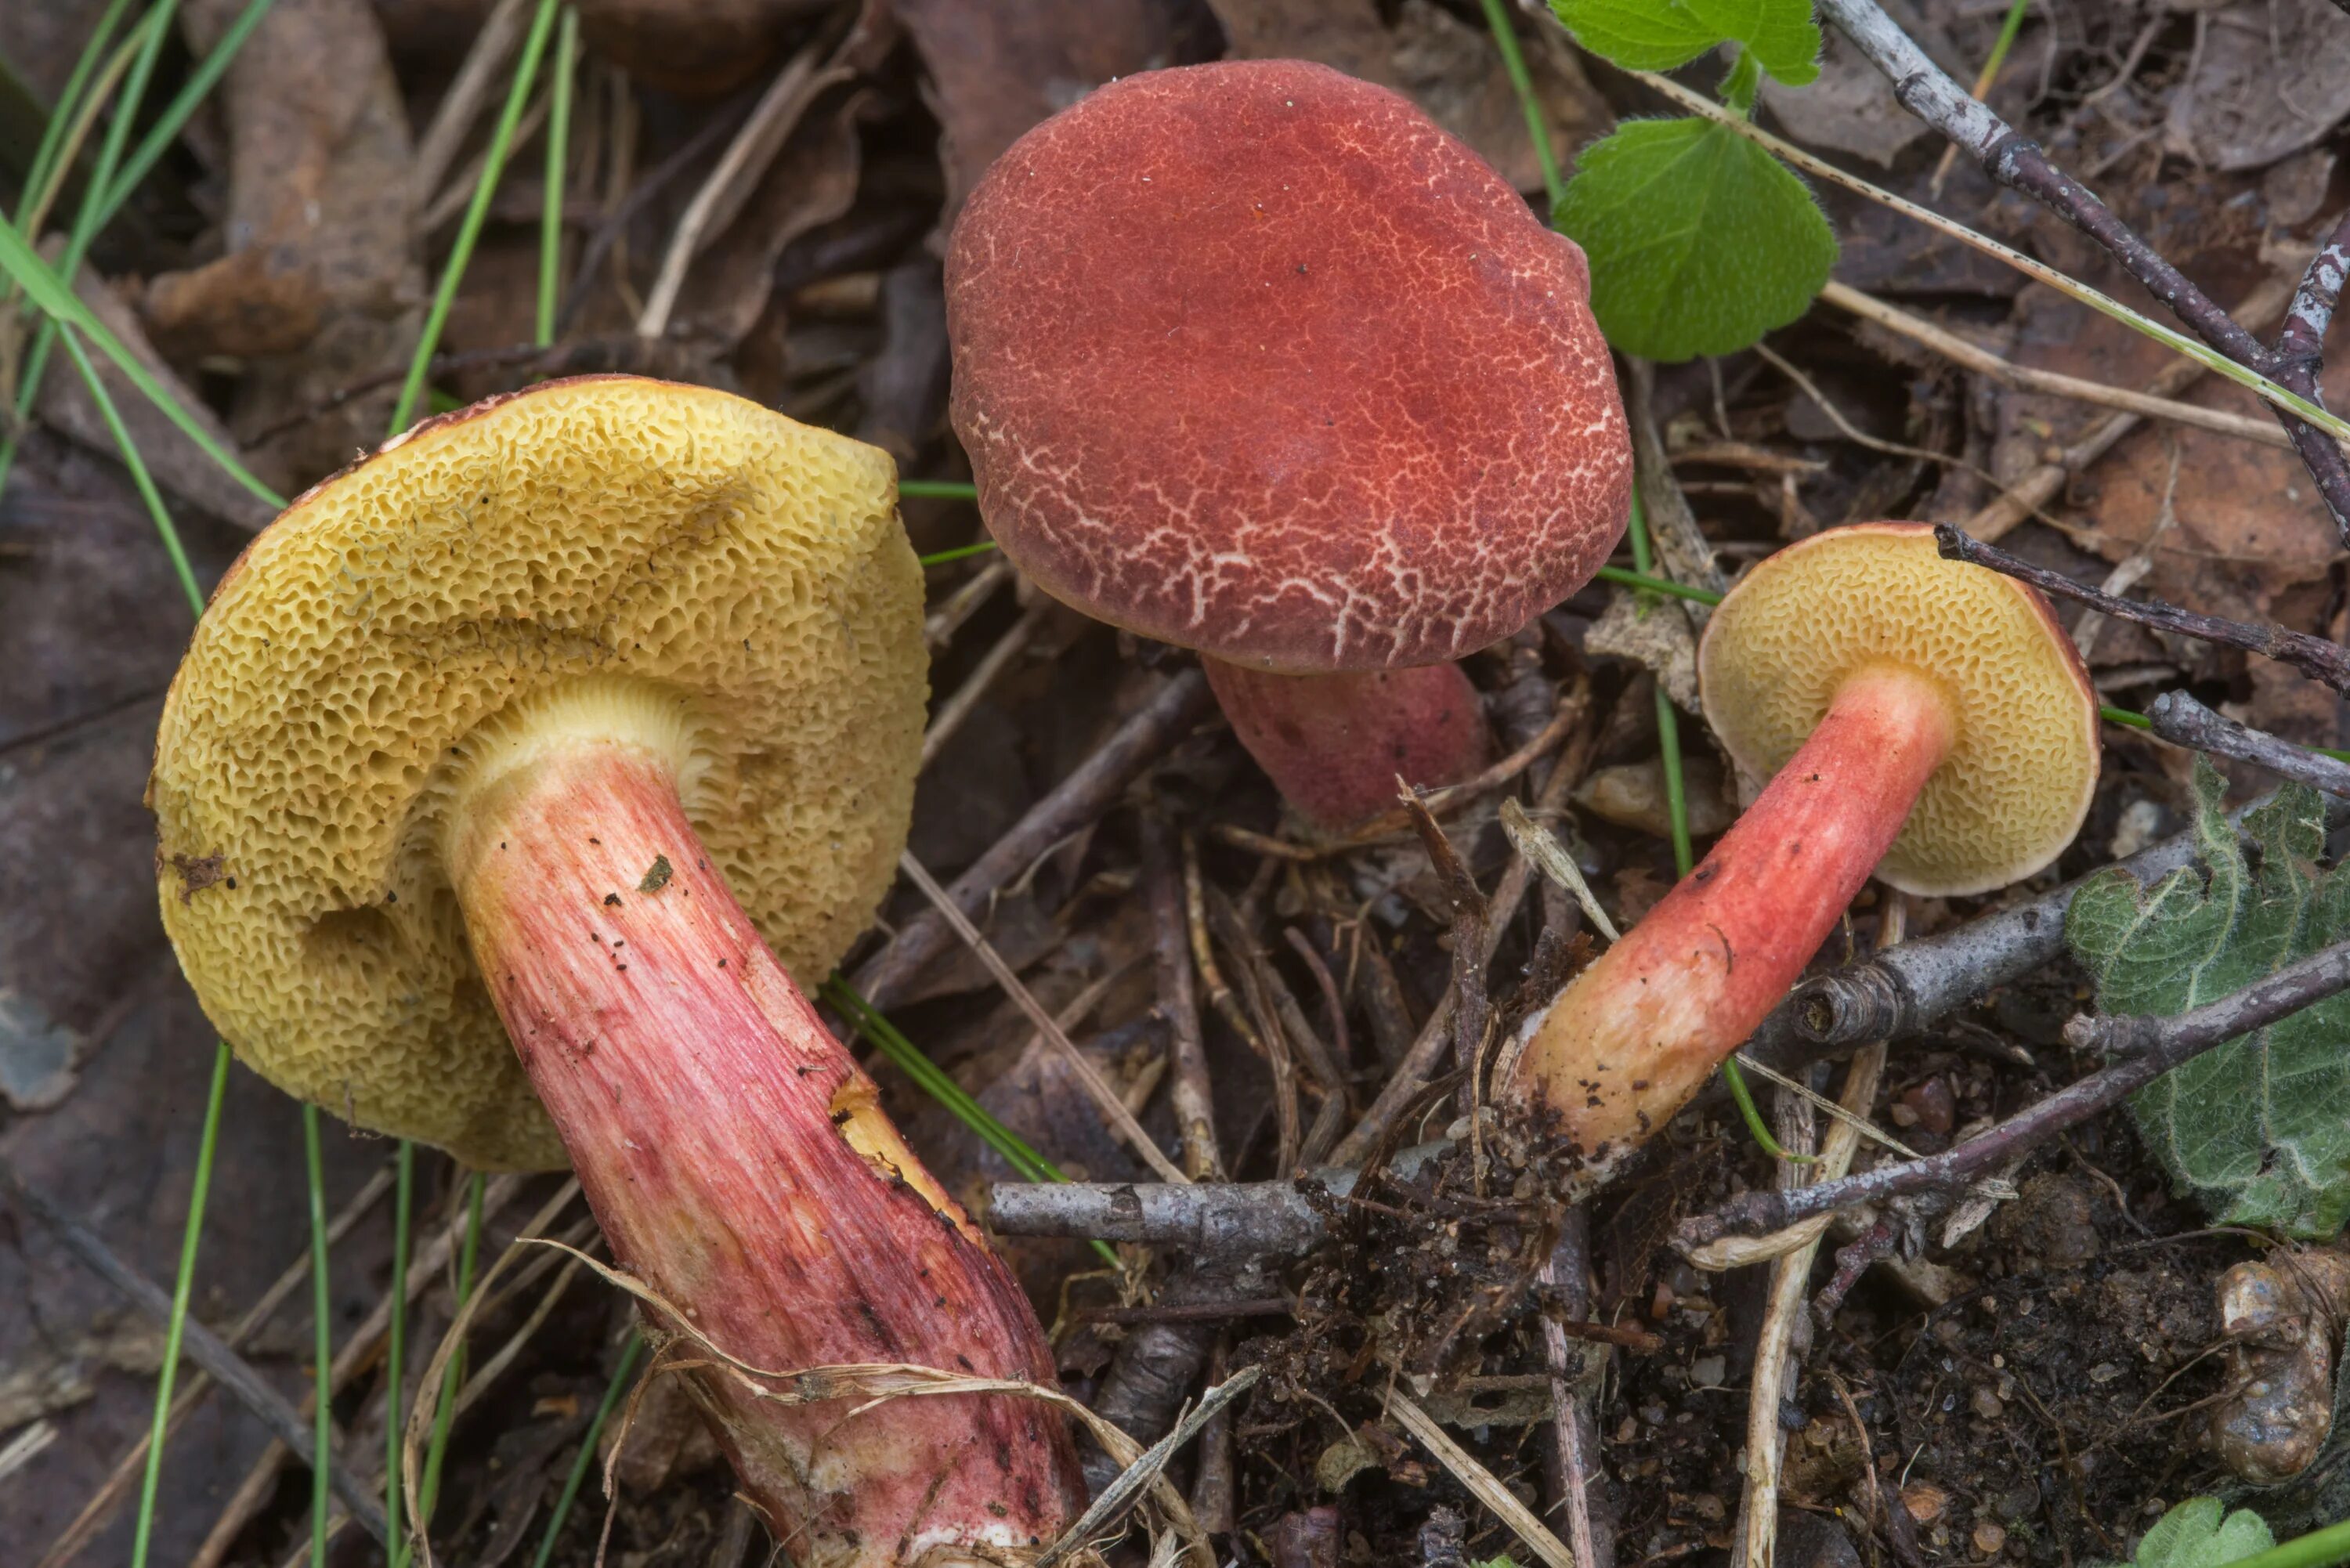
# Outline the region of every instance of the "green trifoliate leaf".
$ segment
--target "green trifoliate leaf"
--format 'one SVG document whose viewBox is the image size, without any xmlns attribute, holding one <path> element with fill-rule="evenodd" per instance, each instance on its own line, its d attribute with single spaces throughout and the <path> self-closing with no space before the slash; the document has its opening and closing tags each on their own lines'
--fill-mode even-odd
<svg viewBox="0 0 2350 1568">
<path fill-rule="evenodd" d="M 1592 308 L 1607 340 L 1625 352 L 1663 361 L 1735 352 L 1804 314 L 1829 275 L 1838 251 L 1835 237 L 1805 186 L 1762 149 L 1714 121 L 1688 119 L 1630 121 L 1585 151 L 1555 214 L 1555 225 L 1585 248 L 1592 269 Z"/>
<path fill-rule="evenodd" d="M 2085 883 L 2073 900 L 2065 932 L 2076 955 L 2096 981 L 2098 1006 L 2110 1013 L 2170 1016 L 2223 998 L 2350 935 L 2350 874 L 2316 868 L 2324 834 L 2324 810 L 2314 791 L 2290 784 L 2244 822 L 2261 854 L 2252 867 L 2221 813 L 2220 775 L 2199 761 L 2197 832 L 2201 866 L 2177 870 L 2147 889 L 2116 867 Z M 2220 1222 L 2271 1227 L 2303 1236 L 2331 1236 L 2350 1216 L 2350 997 L 2337 996 L 2217 1047 L 2163 1075 L 2132 1098 L 2131 1110 L 2142 1135 L 2183 1191 L 2191 1191 Z"/>
<path fill-rule="evenodd" d="M 1555 13 L 1582 46 L 1627 70 L 1670 71 L 1724 42 L 1742 46 L 1772 75 L 1788 86 L 1803 86 L 1816 78 L 1822 40 L 1809 0 L 1551 0 Z"/>
<path fill-rule="evenodd" d="M 2218 1498 L 2198 1497 L 2171 1508 L 2142 1538 L 2135 1557 L 2136 1568 L 2217 1568 L 2269 1549 L 2275 1544 L 2272 1530 L 2260 1515 L 2247 1509 L 2230 1513 Z"/>
</svg>

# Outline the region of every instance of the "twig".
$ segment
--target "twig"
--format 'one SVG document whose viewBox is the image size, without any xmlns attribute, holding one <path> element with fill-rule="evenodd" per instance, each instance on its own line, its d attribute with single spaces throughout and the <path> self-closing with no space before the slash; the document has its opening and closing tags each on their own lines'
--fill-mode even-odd
<svg viewBox="0 0 2350 1568">
<path fill-rule="evenodd" d="M 970 921 L 910 851 L 901 854 L 899 867 L 974 953 L 1005 993 L 1058 1053 L 1113 1130 L 1152 1168 L 1170 1182 L 1189 1179 L 1186 1172 L 1170 1160 L 1126 1106 L 1123 1100 L 986 939 Z"/>
<path fill-rule="evenodd" d="M 191 1316 L 183 1326 L 184 1354 L 231 1393 L 307 1465 L 317 1463 L 310 1425 L 280 1393 L 201 1322 Z M 13 1165 L 0 1159 L 0 1181 L 24 1210 L 42 1223 L 77 1260 L 158 1323 L 170 1318 L 172 1297 L 120 1259 L 94 1233 L 69 1218 L 46 1196 L 26 1184 Z M 389 1533 L 381 1502 L 329 1453 L 325 1458 L 333 1491 L 380 1544 L 388 1544 Z"/>
<path fill-rule="evenodd" d="M 1170 826 L 1159 811 L 1146 810 L 1142 822 L 1143 870 L 1152 923 L 1159 1010 L 1170 1022 L 1170 1101 L 1180 1139 L 1185 1174 L 1195 1180 L 1222 1179 L 1223 1165 L 1213 1120 L 1213 1098 L 1193 983 L 1191 923 L 1186 919 L 1186 880 L 1195 875 L 1195 867 L 1177 865 Z"/>
<path fill-rule="evenodd" d="M 942 605 L 927 618 L 924 629 L 925 643 L 934 652 L 942 647 L 998 587 L 1012 580 L 1013 571 L 1009 562 L 1000 557 L 988 561 L 982 569 L 954 589 Z"/>
<path fill-rule="evenodd" d="M 1492 1012 L 1484 971 L 1491 956 L 1488 935 L 1491 909 L 1456 849 L 1416 793 L 1399 780 L 1406 808 L 1446 898 L 1452 905 L 1451 942 L 1451 975 L 1455 1068 L 1473 1074 Z"/>
<path fill-rule="evenodd" d="M 2350 652 L 2330 641 L 2280 627 L 2251 625 L 2189 610 L 2157 600 L 2128 600 L 2105 593 L 1970 537 L 1950 524 L 1936 524 L 1936 537 L 1941 556 L 1997 571 L 2052 595 L 2074 600 L 2107 616 L 2168 632 L 2256 653 L 2285 664 L 2344 694 L 2350 694 Z"/>
<path fill-rule="evenodd" d="M 1177 1303 L 1162 1301 L 1136 1306 L 1090 1308 L 1076 1314 L 1077 1321 L 1125 1325 L 1152 1323 L 1203 1323 L 1219 1324 L 1237 1318 L 1293 1315 L 1295 1303 L 1286 1296 L 1264 1296 L 1243 1299 L 1211 1300 Z"/>
<path fill-rule="evenodd" d="M 1022 653 L 1052 611 L 1053 601 L 1039 599 L 990 649 L 953 693 L 935 710 L 922 738 L 919 766 L 926 769 L 1018 655 Z"/>
<path fill-rule="evenodd" d="M 61 1568 L 87 1547 L 142 1472 L 151 1436 L 144 1429 L 94 1494 L 46 1551 L 36 1568 Z M 241 1318 L 222 1335 L 224 1343 L 234 1350 L 269 1320 L 292 1292 L 309 1277 L 310 1253 L 307 1246 Z M 331 1221 L 327 1233 L 329 1246 L 336 1245 L 391 1187 L 392 1174 L 388 1167 L 378 1171 Z M 165 1431 L 167 1443 L 214 1386 L 208 1373 L 199 1370 L 188 1378 L 168 1414 Z"/>
<path fill-rule="evenodd" d="M 1001 888 L 1055 846 L 1099 818 L 1121 796 L 1128 785 L 1187 733 L 1213 704 L 1203 676 L 1195 668 L 1179 672 L 949 887 L 948 897 L 965 917 L 975 917 Z M 947 950 L 954 940 L 954 930 L 941 912 L 927 910 L 903 924 L 894 939 L 859 967 L 852 983 L 875 1009 L 886 1011 L 930 963 Z"/>
<path fill-rule="evenodd" d="M 1747 1050 L 1773 1065 L 1791 1066 L 1817 1051 L 1915 1034 L 1971 998 L 2041 967 L 2063 950 L 2064 919 L 2079 880 L 2026 902 L 1976 919 L 1934 937 L 1914 940 L 1800 984 L 1758 1031 Z M 2117 864 L 2144 885 L 2195 860 L 2199 847 L 2194 833 L 2179 833 Z M 2229 815 L 2240 832 L 2243 816 L 2273 798 L 2266 795 Z M 2338 824 L 2345 811 L 2328 814 Z"/>
<path fill-rule="evenodd" d="M 1196 964 L 1199 979 L 1217 1013 L 1255 1055 L 1270 1060 L 1266 1042 L 1243 1012 L 1216 962 L 1206 920 L 1203 885 L 1195 841 L 1187 831 L 1184 836 L 1182 874 L 1185 917 L 1192 961 Z"/>
<path fill-rule="evenodd" d="M 1818 296 L 1825 302 L 1872 321 L 1929 348 L 1962 367 L 2013 389 L 2058 397 L 2168 421 L 2279 449 L 2291 450 L 2292 440 L 2272 421 L 2016 364 L 1932 322 L 1832 279 Z"/>
<path fill-rule="evenodd" d="M 1579 1564 L 1597 1568 L 1603 1557 L 1591 1504 L 1590 1481 L 1598 1450 L 1597 1436 L 1590 1407 L 1575 1376 L 1581 1361 L 1568 1345 L 1571 1330 L 1579 1337 L 1596 1338 L 1589 1332 L 1607 1326 L 1588 1322 L 1588 1209 L 1576 1204 L 1562 1219 L 1558 1241 L 1538 1277 L 1575 1315 L 1567 1319 L 1547 1310 L 1541 1315 L 1545 1363 L 1550 1378 L 1553 1407 L 1553 1483 L 1565 1513 L 1568 1542 Z M 1612 1559 L 1612 1540 L 1606 1555 Z"/>
<path fill-rule="evenodd" d="M 525 0 L 501 0 L 480 26 L 465 57 L 441 100 L 411 160 L 407 197 L 411 212 L 422 212 L 430 202 L 495 85 L 498 71 L 523 38 L 527 9 Z"/>
<path fill-rule="evenodd" d="M 1401 1425 L 1521 1540 L 1536 1559 L 1553 1568 L 1578 1568 L 1577 1560 L 1532 1511 L 1446 1433 L 1441 1426 L 1399 1389 L 1389 1389 L 1387 1406 Z"/>
<path fill-rule="evenodd" d="M 2146 711 L 2155 735 L 2178 745 L 2248 763 L 2337 797 L 2350 800 L 2350 764 L 2251 728 L 2210 710 L 2182 691 L 2159 694 Z"/>
<path fill-rule="evenodd" d="M 2270 376 L 2289 369 L 2082 184 L 2050 164 L 2041 149 L 1948 78 L 1873 0 L 1822 0 L 1822 11 L 1891 81 L 1902 105 L 1969 151 L 1995 182 L 2028 194 L 2094 240 L 2209 346 L 2245 369 Z M 2336 441 L 2284 409 L 2276 411 L 2315 481 L 2342 535 L 2350 541 L 2350 462 Z M 2298 358 L 2290 369 L 2314 389 L 2311 361 Z M 2288 384 L 2286 389 L 2306 398 L 2310 393 Z"/>
<path fill-rule="evenodd" d="M 1143 1492 L 1156 1480 L 1179 1449 L 1261 1376 L 1261 1368 L 1249 1367 L 1203 1394 L 1201 1404 L 1106 1486 L 1087 1511 L 1035 1562 L 1035 1568 L 1056 1568 L 1106 1532 L 1108 1525 L 1140 1501 Z"/>
<path fill-rule="evenodd" d="M 1188 1391 L 1202 1374 L 1221 1328 L 1215 1321 L 1165 1316 L 1131 1325 L 1091 1402 L 1096 1413 L 1128 1433 L 1149 1441 L 1171 1423 Z M 1269 1283 L 1254 1257 L 1245 1257 L 1229 1264 L 1195 1263 L 1169 1279 L 1159 1292 L 1158 1306 L 1175 1309 L 1262 1293 Z M 1117 1460 L 1097 1447 L 1091 1447 L 1080 1458 L 1089 1489 L 1099 1495 L 1118 1473 Z"/>
<path fill-rule="evenodd" d="M 1385 1137 L 1392 1121 L 1419 1094 L 1435 1070 L 1450 1034 L 1456 993 L 1449 988 L 1383 1089 L 1355 1127 L 1332 1151 L 1332 1162 L 1342 1167 L 1357 1163 Z M 1488 963 L 1514 917 L 1529 886 L 1533 867 L 1523 856 L 1514 854 L 1490 899 L 1482 960 Z M 1537 791 L 1536 814 L 1556 811 L 1586 769 L 1596 742 L 1596 730 L 1585 724 Z M 1561 707 L 1588 716 L 1588 681 L 1578 681 L 1575 691 Z"/>
<path fill-rule="evenodd" d="M 1334 1076 L 1333 1089 L 1344 1098 L 1347 1088 L 1347 1078 L 1352 1068 L 1352 1051 L 1343 997 L 1326 961 L 1304 932 L 1294 925 L 1284 929 L 1284 940 L 1314 977 L 1331 1025 L 1330 1060 Z"/>
<path fill-rule="evenodd" d="M 2076 1015 L 2065 1027 L 2065 1040 L 2077 1050 L 2099 1050 L 2122 1058 L 1977 1137 L 1935 1157 L 1893 1165 L 1788 1192 L 1754 1190 L 1731 1200 L 1717 1212 L 1684 1222 L 1679 1238 L 1694 1247 L 1727 1234 L 1763 1234 L 1812 1216 L 1912 1192 L 1957 1190 L 2055 1134 L 2114 1106 L 2160 1075 L 2227 1041 L 2350 989 L 2350 943 L 2325 950 L 2209 1005 L 2169 1018 Z"/>
<path fill-rule="evenodd" d="M 582 248 L 557 319 L 556 337 L 567 337 L 593 292 L 596 275 L 608 254 L 621 243 L 629 222 L 673 181 L 736 130 L 758 101 L 755 94 L 746 88 L 721 104 L 687 140 L 656 164 L 614 205 Z"/>
<path fill-rule="evenodd" d="M 1828 1220 L 1820 1216 L 1804 1223 L 1814 1227 L 1808 1236 L 1774 1261 L 1750 1388 L 1742 1532 L 1747 1568 L 1771 1568 L 1775 1552 L 1779 1483 L 1785 1436 L 1779 1413 L 1792 1364 L 1794 1334 L 1802 1319 L 1810 1274 Z M 1840 1108 L 1852 1119 L 1832 1122 L 1814 1166 L 1781 1164 L 1782 1189 L 1839 1179 L 1848 1171 L 1862 1137 L 1856 1123 L 1872 1108 L 1886 1056 L 1886 1044 L 1877 1041 L 1858 1053 L 1846 1071 Z M 1908 899 L 1897 892 L 1888 898 L 1878 927 L 1878 950 L 1897 948 L 1906 935 Z M 1792 1148 L 1802 1147 L 1788 1140 L 1793 1127 L 1781 1129 L 1781 1141 Z M 1806 1113 L 1810 1105 L 1795 1100 Z"/>
<path fill-rule="evenodd" d="M 1199 1258 L 1222 1261 L 1297 1253 L 1313 1246 L 1325 1235 L 1325 1221 L 1293 1180 L 1230 1183 L 996 1183 L 990 1189 L 988 1221 L 1002 1235 L 1089 1239 L 1182 1249 Z M 1323 1168 L 1303 1177 L 1342 1199 L 1352 1190 L 1357 1173 L 1351 1169 Z"/>
<path fill-rule="evenodd" d="M 2350 268 L 2350 212 L 2345 212 L 2332 234 L 2309 262 L 2281 327 L 2274 352 L 2281 381 L 2315 401 L 2323 396 L 2318 388 L 2324 341 Z M 2287 379 L 2288 375 L 2300 378 L 2300 385 Z"/>
<path fill-rule="evenodd" d="M 1214 1411 L 1200 1428 L 1196 1472 L 1190 1497 L 1192 1512 L 1202 1532 L 1211 1538 L 1231 1533 L 1236 1523 L 1235 1443 L 1229 1408 Z M 1222 1385 L 1231 1375 L 1231 1334 L 1220 1334 L 1211 1351 L 1206 1375 L 1210 1386 Z"/>
</svg>

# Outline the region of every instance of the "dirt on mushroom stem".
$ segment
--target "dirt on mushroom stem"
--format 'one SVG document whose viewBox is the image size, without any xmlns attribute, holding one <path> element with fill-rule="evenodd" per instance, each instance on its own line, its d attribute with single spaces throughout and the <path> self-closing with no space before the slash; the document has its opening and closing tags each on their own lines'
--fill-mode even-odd
<svg viewBox="0 0 2350 1568">
<path fill-rule="evenodd" d="M 1052 1361 L 1033 1310 L 969 1218 L 921 1167 L 879 1106 L 875 1085 L 828 1033 L 773 957 L 698 841 L 677 796 L 678 759 L 628 727 L 624 717 L 603 732 L 510 733 L 453 799 L 444 843 L 479 967 L 533 1084 L 556 1122 L 617 1260 L 687 1314 L 682 1325 L 750 1365 L 781 1371 L 884 1361 L 1051 1385 Z M 853 1412 L 838 1405 L 779 1408 L 721 1373 L 686 1375 L 756 1506 L 801 1563 L 840 1568 L 899 1562 L 995 1561 L 1055 1537 L 1080 1506 L 1074 1452 L 1061 1417 L 1036 1402 L 996 1395 L 896 1400 Z"/>
</svg>

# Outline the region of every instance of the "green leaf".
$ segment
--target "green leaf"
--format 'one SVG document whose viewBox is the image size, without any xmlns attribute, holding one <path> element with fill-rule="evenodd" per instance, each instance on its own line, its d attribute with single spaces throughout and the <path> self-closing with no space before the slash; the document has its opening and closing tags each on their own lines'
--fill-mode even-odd
<svg viewBox="0 0 2350 1568">
<path fill-rule="evenodd" d="M 2116 867 L 2085 883 L 2073 900 L 2065 933 L 2077 957 L 2097 982 L 2099 1007 L 2110 1013 L 2168 1016 L 2216 1001 L 2350 935 L 2350 875 L 2318 870 L 2324 811 L 2315 793 L 2290 784 L 2244 823 L 2261 853 L 2251 864 L 2222 815 L 2220 775 L 2199 759 L 2196 781 L 2199 867 L 2177 870 L 2147 889 Z M 2220 1222 L 2271 1227 L 2302 1236 L 2330 1236 L 2350 1220 L 2350 1056 L 2339 1044 L 2350 1032 L 2350 998 L 2335 997 L 2215 1048 L 2171 1071 L 2132 1097 L 2131 1109 L 2142 1136 L 2183 1192 L 2192 1192 Z"/>
<path fill-rule="evenodd" d="M 1554 12 L 1582 46 L 1627 70 L 1665 71 L 1682 66 L 1721 43 L 1733 43 L 1752 52 L 1759 65 L 1788 86 L 1802 86 L 1815 78 L 1822 39 L 1808 0 L 1552 0 Z"/>
<path fill-rule="evenodd" d="M 2137 1568 L 2217 1568 L 2273 1547 L 2274 1542 L 2270 1527 L 2260 1515 L 2247 1509 L 2229 1513 L 2218 1498 L 2198 1497 L 2173 1507 L 2142 1538 L 2134 1559 Z"/>
<path fill-rule="evenodd" d="M 1554 215 L 1555 225 L 1583 246 L 1591 263 L 1593 311 L 1610 343 L 1625 352 L 1666 361 L 1734 352 L 1803 315 L 1825 282 L 1838 253 L 1835 235 L 1805 186 L 1762 150 L 1721 124 L 1688 119 L 1631 121 L 1587 149 Z"/>
</svg>

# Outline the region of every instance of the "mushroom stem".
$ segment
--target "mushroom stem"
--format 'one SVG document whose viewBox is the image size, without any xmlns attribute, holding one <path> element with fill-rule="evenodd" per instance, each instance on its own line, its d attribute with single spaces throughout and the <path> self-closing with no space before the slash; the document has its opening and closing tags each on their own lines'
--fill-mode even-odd
<svg viewBox="0 0 2350 1568">
<path fill-rule="evenodd" d="M 1739 1047 L 1797 978 L 1903 826 L 1916 798 L 1955 740 L 1955 719 L 1949 697 L 1934 679 L 1899 664 L 1862 667 L 1842 683 L 1816 729 L 1700 866 L 1529 1023 L 1511 1070 L 1516 1091 L 1554 1111 L 1598 1175 L 1638 1146 L 1701 1087 L 1720 1063 Z"/>
<path fill-rule="evenodd" d="M 854 1363 L 905 1363 L 1054 1386 L 1054 1363 L 1030 1304 L 964 1211 L 919 1163 L 878 1105 L 875 1085 L 824 1027 L 728 889 L 680 802 L 691 750 L 650 724 L 577 725 L 577 711 L 561 711 L 483 742 L 453 794 L 442 831 L 449 867 L 478 965 L 533 1085 L 555 1121 L 616 1259 L 684 1314 L 680 1328 L 755 1366 L 783 1371 Z M 685 1373 L 752 1499 L 795 1562 L 828 1568 L 1003 1562 L 1058 1533 L 1082 1500 L 1062 1417 L 1017 1396 L 960 1396 L 786 1407 L 759 1399 L 728 1373 Z"/>
<path fill-rule="evenodd" d="M 1316 826 L 1336 830 L 1366 820 L 1395 806 L 1399 774 L 1415 786 L 1438 787 L 1472 777 L 1490 759 L 1490 738 L 1479 694 L 1457 663 L 1386 670 L 1298 675 L 1274 673 L 1202 656 L 1206 676 L 1236 734 L 1288 803 Z"/>
</svg>

